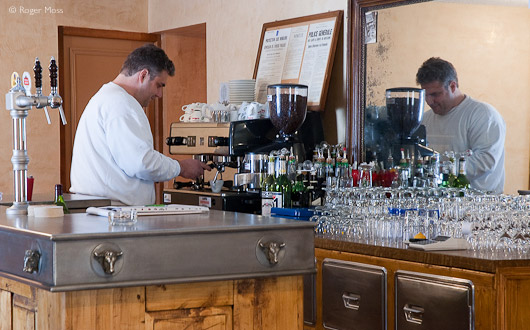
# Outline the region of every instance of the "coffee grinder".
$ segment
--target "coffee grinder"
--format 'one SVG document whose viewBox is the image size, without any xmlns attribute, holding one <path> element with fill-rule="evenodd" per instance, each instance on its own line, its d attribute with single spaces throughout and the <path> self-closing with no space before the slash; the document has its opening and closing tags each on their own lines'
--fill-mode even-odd
<svg viewBox="0 0 530 330">
<path fill-rule="evenodd" d="M 292 147 L 293 152 L 299 161 L 305 161 L 307 153 L 303 144 L 304 137 L 300 138 L 298 130 L 305 121 L 307 112 L 307 98 L 308 88 L 306 85 L 290 84 L 277 84 L 267 86 L 267 98 L 269 105 L 270 119 L 250 120 L 231 125 L 230 144 L 230 148 L 231 154 L 239 154 L 242 152 L 268 153 L 273 150 L 279 150 L 283 148 L 290 150 Z"/>
</svg>

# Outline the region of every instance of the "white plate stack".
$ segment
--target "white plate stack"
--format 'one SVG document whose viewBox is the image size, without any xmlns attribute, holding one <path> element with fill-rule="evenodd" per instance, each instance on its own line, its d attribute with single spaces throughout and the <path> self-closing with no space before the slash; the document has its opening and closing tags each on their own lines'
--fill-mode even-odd
<svg viewBox="0 0 530 330">
<path fill-rule="evenodd" d="M 255 99 L 255 82 L 254 78 L 249 80 L 229 80 L 229 103 L 239 105 L 243 102 L 253 102 Z"/>
</svg>

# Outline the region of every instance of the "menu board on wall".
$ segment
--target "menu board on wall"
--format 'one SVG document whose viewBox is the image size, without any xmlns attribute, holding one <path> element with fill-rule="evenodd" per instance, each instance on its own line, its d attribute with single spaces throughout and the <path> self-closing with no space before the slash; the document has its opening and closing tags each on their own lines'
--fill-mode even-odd
<svg viewBox="0 0 530 330">
<path fill-rule="evenodd" d="M 254 79 L 256 79 L 256 98 L 258 102 L 265 103 L 267 98 L 267 86 L 272 84 L 285 83 L 308 85 L 308 110 L 319 111 L 324 110 L 325 103 L 332 67 L 343 11 L 336 11 L 322 14 L 308 16 L 264 24 L 261 37 L 254 73 Z"/>
</svg>

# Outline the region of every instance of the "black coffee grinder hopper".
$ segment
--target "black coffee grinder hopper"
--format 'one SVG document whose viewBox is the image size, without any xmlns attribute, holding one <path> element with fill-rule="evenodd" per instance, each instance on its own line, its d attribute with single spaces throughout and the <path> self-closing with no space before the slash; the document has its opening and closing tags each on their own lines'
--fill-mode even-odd
<svg viewBox="0 0 530 330">
<path fill-rule="evenodd" d="M 395 139 L 393 144 L 392 153 L 394 159 L 398 161 L 401 157 L 400 150 L 402 149 L 411 154 L 411 158 L 416 159 L 419 157 L 431 156 L 436 152 L 426 146 L 426 133 L 425 126 L 421 125 L 425 99 L 425 90 L 416 88 L 400 87 L 398 88 L 391 88 L 386 90 L 386 105 L 389 123 L 395 134 Z"/>
<path fill-rule="evenodd" d="M 290 150 L 292 149 L 300 162 L 306 159 L 306 153 L 304 145 L 297 132 L 304 122 L 307 112 L 307 98 L 308 88 L 306 85 L 290 84 L 277 84 L 267 86 L 267 100 L 269 104 L 269 115 L 270 119 L 250 120 L 239 123 L 232 123 L 230 130 L 230 153 L 234 154 L 251 152 L 258 153 L 268 153 L 273 150 L 279 150 L 283 148 Z"/>
</svg>

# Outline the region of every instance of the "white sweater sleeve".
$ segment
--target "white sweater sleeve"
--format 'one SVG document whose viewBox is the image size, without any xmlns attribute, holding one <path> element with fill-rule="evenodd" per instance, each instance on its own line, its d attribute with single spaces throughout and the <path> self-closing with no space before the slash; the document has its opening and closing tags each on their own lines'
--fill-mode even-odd
<svg viewBox="0 0 530 330">
<path fill-rule="evenodd" d="M 169 180 L 179 175 L 180 171 L 180 165 L 177 161 L 168 157 L 153 149 L 153 141 L 148 121 L 143 112 L 139 115 L 133 111 L 122 112 L 120 116 L 111 116 L 106 122 L 105 130 L 107 143 L 113 158 L 117 164 L 128 176 L 156 182 L 165 181 Z"/>
</svg>

